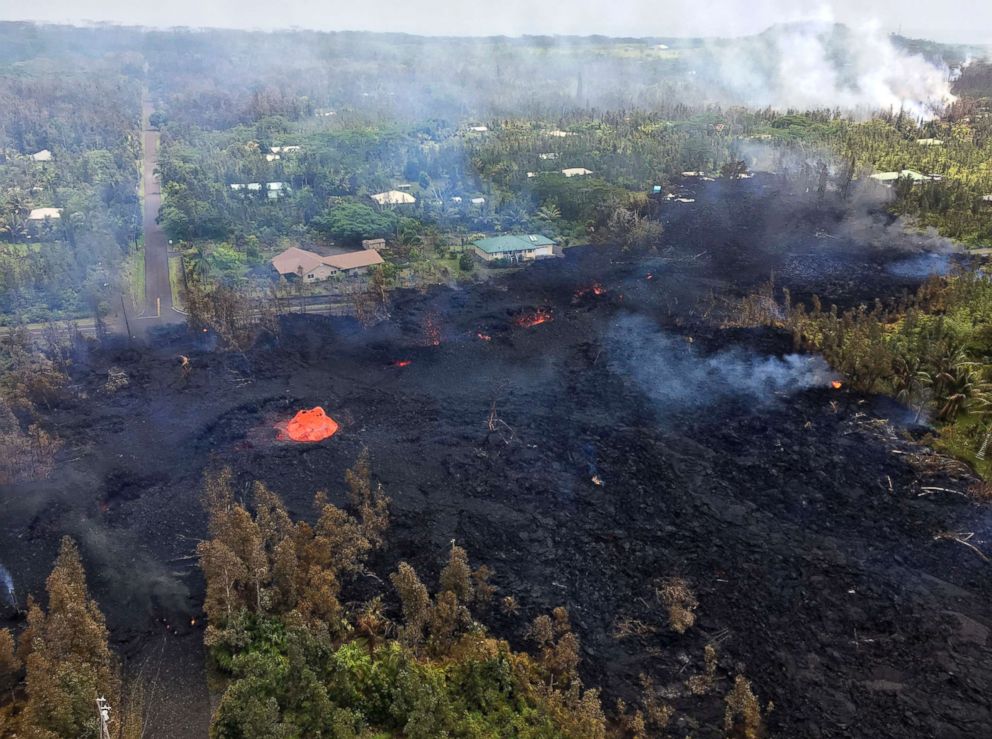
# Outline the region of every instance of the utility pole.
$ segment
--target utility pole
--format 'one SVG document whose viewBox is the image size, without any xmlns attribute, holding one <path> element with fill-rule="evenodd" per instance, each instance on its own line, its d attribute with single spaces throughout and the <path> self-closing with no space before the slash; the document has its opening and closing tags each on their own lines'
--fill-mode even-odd
<svg viewBox="0 0 992 739">
<path fill-rule="evenodd" d="M 108 726 L 110 719 L 110 706 L 108 701 L 103 697 L 96 698 L 100 727 L 100 739 L 110 739 L 110 735 Z"/>
<path fill-rule="evenodd" d="M 132 336 L 127 315 L 126 305 L 124 300 L 123 295 L 120 295 L 121 302 L 123 315 L 129 341 L 130 342 Z"/>
</svg>

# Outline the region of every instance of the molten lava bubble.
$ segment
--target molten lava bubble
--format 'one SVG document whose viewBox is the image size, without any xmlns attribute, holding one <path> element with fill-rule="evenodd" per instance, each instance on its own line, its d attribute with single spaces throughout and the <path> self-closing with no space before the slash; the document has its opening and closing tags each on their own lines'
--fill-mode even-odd
<svg viewBox="0 0 992 739">
<path fill-rule="evenodd" d="M 533 312 L 520 315 L 513 322 L 518 326 L 528 328 L 548 322 L 553 320 L 553 314 L 548 310 L 543 308 Z"/>
<path fill-rule="evenodd" d="M 339 424 L 329 417 L 321 407 L 316 407 L 309 410 L 300 410 L 290 421 L 275 425 L 278 432 L 277 438 L 284 441 L 309 442 L 319 442 L 332 436 L 339 430 Z"/>
<path fill-rule="evenodd" d="M 831 382 L 831 387 L 836 390 L 842 389 L 843 385 L 844 384 L 840 381 L 836 381 L 836 380 Z"/>
<path fill-rule="evenodd" d="M 396 360 L 391 363 L 392 366 L 397 367 L 406 367 L 412 364 L 412 360 L 405 359 L 407 360 Z"/>
</svg>

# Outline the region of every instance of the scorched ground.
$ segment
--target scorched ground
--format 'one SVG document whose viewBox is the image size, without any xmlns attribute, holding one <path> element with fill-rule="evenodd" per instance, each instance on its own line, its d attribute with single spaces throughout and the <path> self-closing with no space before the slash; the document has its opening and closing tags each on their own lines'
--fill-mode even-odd
<svg viewBox="0 0 992 739">
<path fill-rule="evenodd" d="M 243 357 L 214 349 L 212 336 L 163 335 L 149 347 L 112 346 L 78 359 L 74 378 L 86 397 L 47 418 L 68 447 L 52 479 L 1 491 L 0 560 L 17 578 L 17 593 L 39 592 L 62 533 L 79 538 L 97 597 L 127 663 L 158 680 L 151 710 L 157 736 L 203 736 L 210 709 L 203 673 L 199 608 L 202 584 L 191 555 L 206 526 L 197 490 L 205 469 L 227 464 L 241 481 L 262 480 L 285 499 L 293 516 L 310 517 L 312 493 L 325 488 L 340 503 L 343 473 L 365 445 L 393 504 L 387 549 L 371 564 L 380 577 L 405 558 L 423 573 L 436 573 L 453 538 L 496 571 L 495 584 L 522 604 L 519 616 L 488 615 L 493 630 L 523 647 L 525 625 L 536 613 L 566 604 L 583 643 L 584 677 L 609 697 L 634 698 L 640 673 L 648 674 L 680 710 L 673 734 L 717 735 L 728 678 L 742 671 L 762 700 L 774 702 L 769 726 L 779 736 L 991 736 L 989 628 L 992 618 L 990 565 L 972 550 L 938 534 L 967 531 L 980 546 L 991 536 L 988 510 L 960 495 L 924 492 L 924 486 L 963 491 L 972 481 L 969 471 L 933 458 L 911 436 L 912 414 L 892 403 L 831 387 L 836 378 L 817 358 L 794 356 L 790 338 L 772 330 L 720 329 L 720 307 L 776 273 L 777 284 L 847 304 L 912 288 L 920 279 L 899 229 L 874 221 L 870 238 L 840 214 L 760 181 L 740 184 L 728 195 L 718 183 L 701 187 L 695 204 L 664 205 L 667 234 L 661 254 L 635 258 L 610 247 L 585 247 L 484 285 L 398 295 L 389 321 L 366 331 L 349 319 L 287 317 L 280 333 Z M 682 637 L 672 632 L 653 593 L 656 582 L 673 575 L 686 579 L 699 598 L 698 623 Z M 272 426 L 318 406 L 339 424 L 336 434 L 316 444 L 277 440 Z M 720 681 L 711 696 L 692 696 L 683 685 L 702 669 L 704 645 L 717 646 Z M 111 366 L 126 373 L 130 384 L 108 395 L 102 390 Z M 622 639 L 618 625 L 636 621 L 649 627 Z M 177 365 L 178 354 L 191 358 L 188 376 Z M 351 592 L 356 599 L 372 585 L 358 581 Z"/>
</svg>

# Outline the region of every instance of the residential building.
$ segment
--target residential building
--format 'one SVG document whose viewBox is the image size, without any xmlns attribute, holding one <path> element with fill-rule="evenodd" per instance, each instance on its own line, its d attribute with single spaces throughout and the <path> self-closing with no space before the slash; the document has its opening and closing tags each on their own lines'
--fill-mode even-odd
<svg viewBox="0 0 992 739">
<path fill-rule="evenodd" d="M 296 247 L 291 247 L 272 258 L 271 262 L 276 271 L 284 277 L 301 279 L 305 282 L 321 281 L 339 273 L 361 274 L 367 271 L 369 267 L 385 263 L 380 254 L 374 248 L 330 256 L 323 256 L 310 251 Z"/>
<path fill-rule="evenodd" d="M 580 176 L 584 176 L 589 175 L 594 173 L 590 170 L 582 167 L 574 167 L 572 168 L 568 168 L 561 170 L 562 174 L 567 177 Z"/>
<path fill-rule="evenodd" d="M 61 209 L 48 207 L 40 208 L 32 209 L 29 214 L 27 220 L 30 221 L 44 221 L 47 219 L 60 219 L 61 215 Z"/>
<path fill-rule="evenodd" d="M 527 235 L 506 235 L 483 239 L 472 243 L 475 252 L 483 261 L 507 260 L 513 262 L 529 261 L 541 258 L 554 256 L 554 241 L 540 234 L 531 234 Z"/>
<path fill-rule="evenodd" d="M 48 149 L 44 149 L 28 156 L 30 159 L 36 162 L 47 162 L 52 161 L 53 157 L 52 153 Z"/>
<path fill-rule="evenodd" d="M 416 202 L 416 198 L 410 194 L 397 190 L 392 190 L 375 194 L 370 196 L 377 204 L 385 206 L 391 206 L 408 204 L 412 204 Z"/>
</svg>

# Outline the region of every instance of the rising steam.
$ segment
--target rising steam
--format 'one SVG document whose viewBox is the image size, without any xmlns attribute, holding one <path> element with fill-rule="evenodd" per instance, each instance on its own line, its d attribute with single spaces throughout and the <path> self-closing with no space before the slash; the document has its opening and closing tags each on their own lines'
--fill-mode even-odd
<svg viewBox="0 0 992 739">
<path fill-rule="evenodd" d="M 770 107 L 783 110 L 836 109 L 865 114 L 879 110 L 904 111 L 915 118 L 932 119 L 954 100 L 951 89 L 954 74 L 950 68 L 903 49 L 877 27 L 868 26 L 854 28 L 818 21 L 780 25 L 752 38 L 707 44 L 706 63 L 698 70 L 699 74 L 738 102 L 756 107 Z"/>
<path fill-rule="evenodd" d="M 620 376 L 631 378 L 648 397 L 655 402 L 662 413 L 704 406 L 735 397 L 745 397 L 757 402 L 769 402 L 779 395 L 813 387 L 827 387 L 835 377 L 826 362 L 819 356 L 791 354 L 781 358 L 764 356 L 739 348 L 723 351 L 707 356 L 694 349 L 685 338 L 664 333 L 642 316 L 628 316 L 618 321 L 607 336 L 607 346 L 610 352 L 610 368 Z"/>
</svg>

